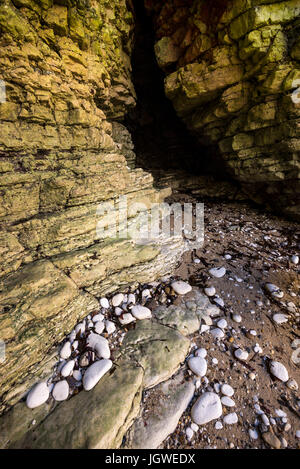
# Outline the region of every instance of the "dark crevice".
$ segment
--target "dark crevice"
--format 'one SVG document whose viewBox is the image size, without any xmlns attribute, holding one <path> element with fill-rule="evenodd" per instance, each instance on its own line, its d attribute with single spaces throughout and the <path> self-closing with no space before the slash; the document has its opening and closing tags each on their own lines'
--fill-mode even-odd
<svg viewBox="0 0 300 469">
<path fill-rule="evenodd" d="M 155 176 L 157 171 L 174 170 L 183 170 L 194 174 L 211 174 L 224 177 L 224 166 L 216 150 L 212 147 L 206 147 L 200 144 L 197 140 L 186 128 L 184 124 L 177 116 L 171 102 L 166 97 L 164 91 L 164 73 L 160 70 L 155 57 L 154 49 L 155 39 L 151 19 L 147 14 L 143 4 L 140 0 L 134 0 L 135 16 L 135 43 L 132 58 L 132 77 L 137 96 L 137 106 L 127 114 L 124 124 L 131 133 L 136 153 L 136 166 L 149 171 Z"/>
</svg>

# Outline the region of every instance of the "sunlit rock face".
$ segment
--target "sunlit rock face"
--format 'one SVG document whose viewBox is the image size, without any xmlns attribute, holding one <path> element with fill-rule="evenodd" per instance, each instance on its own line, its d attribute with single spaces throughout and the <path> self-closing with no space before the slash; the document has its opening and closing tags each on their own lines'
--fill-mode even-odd
<svg viewBox="0 0 300 469">
<path fill-rule="evenodd" d="M 252 199 L 289 216 L 300 219 L 299 151 L 300 93 L 296 91 L 300 86 L 300 21 L 300 5 L 298 0 L 281 1 L 269 0 L 169 0 L 165 1 L 145 0 L 146 7 L 153 20 L 157 40 L 155 47 L 158 65 L 165 71 L 165 93 L 172 102 L 177 113 L 202 144 L 217 146 L 226 166 L 228 173 L 241 183 L 243 188 Z"/>
<path fill-rule="evenodd" d="M 139 281 L 150 281 L 170 271 L 178 259 L 183 247 L 182 239 L 163 239 L 139 246 L 129 239 L 106 238 L 97 235 L 96 227 L 101 219 L 96 210 L 100 203 L 117 199 L 121 195 L 128 195 L 128 203 L 143 202 L 149 206 L 162 200 L 168 191 L 154 189 L 152 176 L 141 169 L 134 169 L 134 155 L 130 134 L 120 122 L 135 102 L 135 93 L 131 80 L 130 56 L 132 47 L 134 22 L 133 12 L 124 0 L 73 0 L 67 1 L 4 0 L 0 6 L 0 191 L 1 195 L 0 214 L 1 231 L 0 236 L 0 310 L 0 339 L 5 342 L 6 358 L 0 369 L 0 412 L 18 400 L 51 362 L 50 348 L 62 339 L 81 318 L 98 308 L 97 297 L 104 293 L 122 289 Z M 131 224 L 138 220 L 133 212 Z"/>
</svg>

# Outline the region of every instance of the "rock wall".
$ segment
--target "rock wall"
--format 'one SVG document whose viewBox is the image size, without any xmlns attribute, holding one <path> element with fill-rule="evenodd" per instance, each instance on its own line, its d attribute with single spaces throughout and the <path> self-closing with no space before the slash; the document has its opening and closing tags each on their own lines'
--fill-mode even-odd
<svg viewBox="0 0 300 469">
<path fill-rule="evenodd" d="M 96 225 L 104 219 L 96 215 L 99 202 L 115 200 L 120 195 L 127 195 L 129 202 L 159 202 L 169 191 L 153 189 L 152 175 L 134 167 L 134 154 L 130 135 L 124 126 L 118 122 L 135 103 L 135 94 L 131 81 L 130 55 L 132 46 L 133 14 L 125 0 L 108 1 L 104 0 L 0 0 L 0 192 L 1 196 L 0 213 L 1 232 L 0 241 L 1 262 L 0 267 L 0 340 L 5 342 L 6 355 L 0 369 L 0 412 L 15 403 L 51 361 L 52 346 L 63 338 L 80 318 L 99 307 L 96 297 L 141 281 L 150 281 L 171 270 L 183 248 L 182 240 L 162 239 L 155 243 L 137 245 L 130 239 L 105 238 L 96 234 Z M 137 213 L 131 214 L 131 224 L 138 223 Z"/>
<path fill-rule="evenodd" d="M 300 84 L 300 24 L 299 20 L 300 8 L 299 0 L 278 1 L 272 0 L 169 0 L 165 1 L 145 0 L 146 9 L 152 16 L 157 39 L 155 50 L 158 63 L 166 73 L 165 93 L 172 102 L 177 113 L 202 144 L 218 149 L 225 163 L 228 174 L 241 183 L 244 190 L 254 200 L 289 216 L 300 219 L 299 161 L 300 139 L 299 129 L 300 117 L 300 96 L 296 91 Z"/>
</svg>

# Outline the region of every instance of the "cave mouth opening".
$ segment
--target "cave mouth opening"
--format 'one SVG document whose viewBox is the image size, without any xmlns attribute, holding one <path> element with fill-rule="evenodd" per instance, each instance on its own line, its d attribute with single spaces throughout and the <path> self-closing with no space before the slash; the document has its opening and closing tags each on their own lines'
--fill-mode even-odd
<svg viewBox="0 0 300 469">
<path fill-rule="evenodd" d="M 164 91 L 164 73 L 158 66 L 154 52 L 155 36 L 151 17 L 147 13 L 143 3 L 139 0 L 133 0 L 134 13 L 135 19 L 134 46 L 132 56 L 132 79 L 137 97 L 137 104 L 126 116 L 124 123 L 131 133 L 136 155 L 136 166 L 152 173 L 155 181 L 159 179 L 161 173 L 168 171 L 183 171 L 195 175 L 210 175 L 218 179 L 224 179 L 225 168 L 215 148 L 201 145 L 194 136 L 187 129 L 176 113 L 171 102 L 166 97 Z"/>
</svg>

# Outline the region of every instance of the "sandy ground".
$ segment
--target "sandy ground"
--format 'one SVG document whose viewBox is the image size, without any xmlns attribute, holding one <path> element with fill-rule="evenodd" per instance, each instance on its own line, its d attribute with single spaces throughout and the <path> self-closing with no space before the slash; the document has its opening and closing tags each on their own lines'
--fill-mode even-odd
<svg viewBox="0 0 300 469">
<path fill-rule="evenodd" d="M 163 448 L 259 448 L 270 447 L 262 440 L 262 432 L 269 430 L 280 439 L 281 448 L 300 448 L 300 440 L 296 438 L 295 432 L 300 429 L 300 391 L 289 389 L 286 384 L 272 377 L 269 371 L 269 360 L 279 361 L 287 368 L 290 378 L 294 378 L 300 387 L 300 364 L 294 364 L 291 358 L 293 351 L 292 342 L 300 338 L 299 321 L 299 296 L 300 288 L 299 265 L 291 263 L 291 256 L 299 253 L 300 226 L 296 224 L 262 212 L 245 204 L 207 202 L 205 206 L 205 242 L 202 248 L 185 253 L 175 273 L 179 277 L 198 287 L 214 286 L 217 294 L 225 301 L 219 318 L 214 319 L 214 324 L 221 318 L 225 318 L 228 324 L 224 338 L 219 342 L 208 332 L 194 335 L 195 346 L 207 349 L 208 372 L 206 376 L 208 383 L 202 383 L 190 406 L 182 417 L 176 430 L 164 443 Z M 208 391 L 213 389 L 214 383 L 228 383 L 236 390 L 232 398 L 236 407 L 228 408 L 226 413 L 236 412 L 239 423 L 231 425 L 223 425 L 223 429 L 215 430 L 215 421 L 200 427 L 189 441 L 186 435 L 186 428 L 191 424 L 190 409 L 204 385 Z M 275 283 L 284 293 L 283 299 L 276 299 L 269 296 L 263 287 L 266 282 Z M 208 272 L 209 268 L 224 266 L 227 272 L 223 278 L 212 278 Z M 245 362 L 237 360 L 233 354 L 237 346 L 249 352 L 249 359 Z M 275 313 L 285 313 L 288 317 L 288 322 L 278 325 L 272 318 Z M 265 427 L 260 416 L 257 404 L 271 422 L 271 426 Z M 258 438 L 254 440 L 249 437 L 249 428 L 258 430 Z M 192 201 L 188 196 L 177 194 L 176 201 Z M 233 314 L 240 314 L 243 320 L 238 324 L 231 319 Z M 276 414 L 275 409 L 281 409 L 286 413 L 286 417 L 280 419 Z M 252 350 L 257 342 L 261 348 L 262 353 L 256 353 Z M 224 257 L 225 253 L 233 256 L 228 261 Z M 250 330 L 256 332 L 256 336 L 250 335 Z M 218 360 L 217 365 L 212 362 L 213 358 Z M 299 359 L 300 363 L 300 340 L 299 341 Z"/>
</svg>

